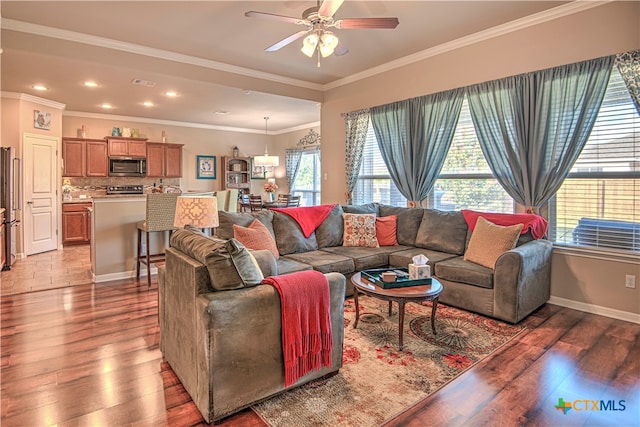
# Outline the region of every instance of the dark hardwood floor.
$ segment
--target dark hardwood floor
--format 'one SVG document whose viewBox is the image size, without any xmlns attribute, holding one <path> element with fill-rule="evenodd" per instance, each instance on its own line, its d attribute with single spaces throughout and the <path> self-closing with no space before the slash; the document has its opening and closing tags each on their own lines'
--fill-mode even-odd
<svg viewBox="0 0 640 427">
<path fill-rule="evenodd" d="M 157 319 L 157 281 L 148 289 L 145 281 L 127 280 L 100 284 L 89 284 L 2 297 L 0 306 L 1 340 L 0 362 L 1 426 L 81 425 L 102 426 L 186 426 L 204 424 L 201 416 L 175 375 L 163 360 L 158 347 L 159 333 Z M 528 330 L 451 383 L 389 422 L 389 426 L 462 425 L 597 425 L 634 426 L 640 425 L 640 325 L 625 322 L 547 304 L 523 322 Z M 619 409 L 621 400 L 626 410 L 578 410 L 585 406 L 580 403 L 566 414 L 554 408 L 560 397 L 566 402 L 600 400 Z M 245 410 L 221 423 L 230 426 L 264 426 L 263 422 L 250 410 Z"/>
</svg>

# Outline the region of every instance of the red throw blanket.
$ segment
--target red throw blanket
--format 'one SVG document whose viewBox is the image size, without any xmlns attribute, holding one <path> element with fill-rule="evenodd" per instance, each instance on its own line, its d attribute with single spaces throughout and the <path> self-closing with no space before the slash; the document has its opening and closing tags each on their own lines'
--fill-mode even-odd
<svg viewBox="0 0 640 427">
<path fill-rule="evenodd" d="M 473 231 L 478 217 L 481 216 L 487 220 L 497 225 L 505 226 L 509 226 L 517 224 L 523 224 L 521 234 L 525 234 L 529 229 L 534 239 L 539 239 L 545 236 L 547 229 L 548 223 L 543 217 L 533 214 L 517 214 L 495 213 L 488 213 L 469 210 L 461 210 L 462 213 L 471 231 Z"/>
<path fill-rule="evenodd" d="M 281 212 L 290 216 L 298 223 L 305 237 L 308 238 L 319 225 L 325 220 L 336 205 L 334 204 L 327 205 L 292 208 L 273 208 L 270 210 Z"/>
<path fill-rule="evenodd" d="M 262 283 L 274 286 L 279 292 L 281 301 L 282 335 L 285 375 L 285 387 L 292 385 L 301 377 L 311 371 L 332 366 L 332 346 L 333 348 L 330 308 L 330 298 L 328 282 L 324 274 L 314 270 L 309 270 L 277 276 L 271 276 L 264 279 Z"/>
</svg>

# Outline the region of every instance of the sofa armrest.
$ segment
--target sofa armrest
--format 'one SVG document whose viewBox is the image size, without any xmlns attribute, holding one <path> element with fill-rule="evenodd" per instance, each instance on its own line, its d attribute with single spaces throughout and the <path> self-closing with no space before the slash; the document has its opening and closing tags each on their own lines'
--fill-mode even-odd
<svg viewBox="0 0 640 427">
<path fill-rule="evenodd" d="M 544 304 L 550 298 L 550 277 L 551 255 L 553 246 L 552 242 L 542 239 L 528 242 L 504 253 L 496 261 L 494 273 L 494 316 L 513 323 L 517 323 L 537 308 Z"/>
<path fill-rule="evenodd" d="M 265 285 L 229 291 L 204 293 L 197 297 L 195 312 L 197 319 L 196 353 L 190 363 L 197 368 L 197 381 L 196 394 L 191 394 L 197 406 L 210 423 L 272 395 L 284 390 L 284 374 L 281 335 L 281 319 L 280 300 L 277 290 L 272 286 Z M 338 273 L 327 273 L 329 283 L 333 340 L 332 367 L 314 371 L 299 379 L 291 388 L 339 369 L 342 365 L 342 351 L 344 336 L 344 305 L 346 278 Z"/>
</svg>

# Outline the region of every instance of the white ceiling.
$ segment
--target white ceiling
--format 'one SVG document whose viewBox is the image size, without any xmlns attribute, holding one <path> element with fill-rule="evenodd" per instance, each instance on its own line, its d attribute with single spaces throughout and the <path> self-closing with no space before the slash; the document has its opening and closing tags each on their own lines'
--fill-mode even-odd
<svg viewBox="0 0 640 427">
<path fill-rule="evenodd" d="M 338 18 L 397 16 L 400 23 L 395 30 L 334 30 L 350 51 L 346 56 L 322 58 L 320 66 L 300 52 L 302 41 L 298 40 L 276 52 L 268 53 L 263 49 L 303 28 L 293 24 L 244 17 L 244 12 L 252 10 L 297 17 L 306 9 L 315 5 L 315 1 L 141 1 L 135 2 L 113 1 L 2 1 L 2 46 L 1 77 L 2 91 L 24 93 L 66 104 L 67 112 L 117 115 L 187 123 L 208 127 L 264 131 L 264 116 L 269 116 L 269 130 L 275 134 L 319 122 L 322 91 L 430 51 L 500 29 L 505 31 L 558 14 L 569 6 L 567 1 L 346 1 L 334 16 Z M 131 83 L 134 77 L 157 82 L 155 87 L 136 86 Z M 94 89 L 84 88 L 81 82 L 93 79 L 101 85 Z M 37 92 L 30 87 L 39 82 L 49 88 L 48 92 Z M 168 90 L 176 90 L 180 96 L 171 100 L 162 94 Z M 115 108 L 106 112 L 99 105 L 110 102 Z M 141 104 L 148 99 L 156 105 L 150 108 Z M 227 115 L 215 115 L 214 111 L 229 111 Z"/>
</svg>

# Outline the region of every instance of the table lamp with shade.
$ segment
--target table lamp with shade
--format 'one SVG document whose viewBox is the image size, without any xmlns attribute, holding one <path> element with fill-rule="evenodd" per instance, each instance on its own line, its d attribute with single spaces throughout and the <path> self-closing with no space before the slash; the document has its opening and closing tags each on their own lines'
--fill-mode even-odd
<svg viewBox="0 0 640 427">
<path fill-rule="evenodd" d="M 187 225 L 202 229 L 218 227 L 219 223 L 217 204 L 217 198 L 214 196 L 181 196 L 177 198 L 174 220 L 174 227 L 181 228 Z"/>
</svg>

